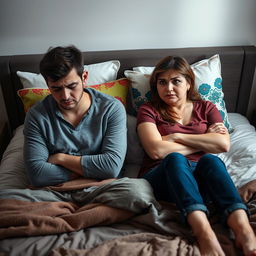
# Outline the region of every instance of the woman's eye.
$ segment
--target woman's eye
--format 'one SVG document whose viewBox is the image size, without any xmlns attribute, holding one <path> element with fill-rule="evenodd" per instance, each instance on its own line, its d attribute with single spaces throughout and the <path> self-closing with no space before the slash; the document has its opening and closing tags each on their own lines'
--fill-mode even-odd
<svg viewBox="0 0 256 256">
<path fill-rule="evenodd" d="M 164 80 L 159 80 L 158 84 L 159 82 L 159 85 L 166 85 L 166 81 Z"/>
<path fill-rule="evenodd" d="M 177 79 L 175 79 L 174 81 L 173 79 L 173 84 L 178 85 L 180 82 L 181 84 L 181 81 Z"/>
</svg>

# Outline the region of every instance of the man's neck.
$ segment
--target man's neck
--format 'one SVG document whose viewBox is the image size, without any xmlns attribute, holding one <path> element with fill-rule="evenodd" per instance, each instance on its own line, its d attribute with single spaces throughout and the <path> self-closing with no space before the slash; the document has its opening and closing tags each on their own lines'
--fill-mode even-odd
<svg viewBox="0 0 256 256">
<path fill-rule="evenodd" d="M 72 124 L 75 127 L 79 124 L 81 120 L 87 113 L 91 105 L 91 96 L 86 92 L 84 92 L 76 108 L 68 110 L 61 110 L 62 113 L 65 120 Z"/>
</svg>

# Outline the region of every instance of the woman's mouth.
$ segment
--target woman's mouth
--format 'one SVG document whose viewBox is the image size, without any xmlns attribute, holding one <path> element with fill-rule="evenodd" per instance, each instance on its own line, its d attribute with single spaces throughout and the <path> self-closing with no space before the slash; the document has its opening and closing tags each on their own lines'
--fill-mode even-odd
<svg viewBox="0 0 256 256">
<path fill-rule="evenodd" d="M 167 94 L 166 97 L 168 98 L 172 98 L 176 96 L 175 94 Z"/>
</svg>

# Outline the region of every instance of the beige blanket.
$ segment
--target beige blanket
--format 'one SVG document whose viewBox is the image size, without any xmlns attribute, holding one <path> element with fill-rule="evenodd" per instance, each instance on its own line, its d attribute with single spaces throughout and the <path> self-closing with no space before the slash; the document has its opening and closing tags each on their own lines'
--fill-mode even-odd
<svg viewBox="0 0 256 256">
<path fill-rule="evenodd" d="M 157 255 L 161 256 L 180 255 L 196 256 L 200 254 L 198 246 L 196 242 L 192 242 L 188 240 L 183 237 L 177 236 L 166 236 L 154 233 L 141 233 L 139 234 L 129 235 L 119 238 L 114 239 L 106 242 L 93 248 L 87 249 L 71 249 L 63 248 L 53 249 L 49 255 L 50 256 L 111 256 L 115 255 L 122 256 L 140 256 Z M 223 249 L 226 255 L 231 256 L 235 256 L 242 255 L 242 252 L 237 249 L 232 241 L 228 239 L 227 234 L 223 234 L 218 237 L 221 243 Z"/>
<path fill-rule="evenodd" d="M 152 233 L 143 233 L 141 234 L 129 235 L 103 243 L 103 244 L 91 249 L 80 250 L 74 249 L 67 249 L 63 248 L 57 249 L 52 251 L 49 256 L 104 256 L 114 256 L 112 255 L 125 256 L 129 255 L 132 256 L 142 256 L 157 255 L 161 256 L 180 255 L 188 255 L 198 256 L 200 255 L 198 247 L 194 244 L 190 244 L 184 239 L 180 237 L 166 236 L 161 235 Z"/>
</svg>

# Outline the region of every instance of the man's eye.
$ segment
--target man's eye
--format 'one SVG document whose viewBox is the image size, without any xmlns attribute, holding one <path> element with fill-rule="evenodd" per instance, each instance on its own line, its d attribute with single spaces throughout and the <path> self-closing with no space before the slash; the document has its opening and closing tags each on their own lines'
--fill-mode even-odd
<svg viewBox="0 0 256 256">
<path fill-rule="evenodd" d="M 60 88 L 52 88 L 53 91 L 56 92 L 60 91 L 62 89 Z"/>
<path fill-rule="evenodd" d="M 71 85 L 70 85 L 66 88 L 73 89 L 75 88 L 77 84 L 73 84 Z"/>
</svg>

